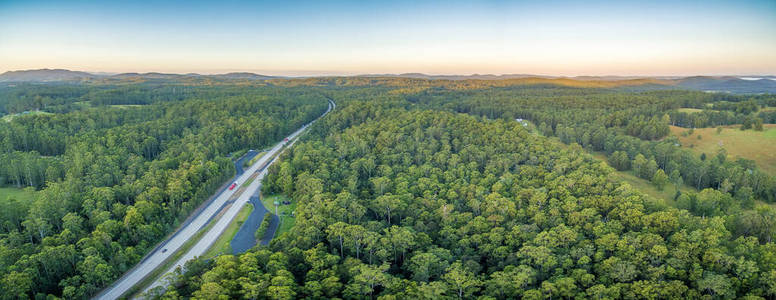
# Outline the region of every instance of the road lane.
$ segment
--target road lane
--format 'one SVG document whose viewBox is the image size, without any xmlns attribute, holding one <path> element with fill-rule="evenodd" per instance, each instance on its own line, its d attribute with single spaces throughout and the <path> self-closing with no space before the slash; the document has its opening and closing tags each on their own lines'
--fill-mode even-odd
<svg viewBox="0 0 776 300">
<path fill-rule="evenodd" d="M 163 262 L 180 249 L 183 244 L 190 239 L 209 222 L 212 217 L 216 215 L 240 188 L 256 172 L 261 172 L 257 178 L 249 186 L 235 202 L 224 214 L 205 236 L 180 260 L 170 269 L 172 270 L 194 257 L 190 254 L 201 255 L 215 240 L 225 227 L 221 226 L 225 219 L 227 224 L 236 214 L 249 197 L 251 193 L 260 187 L 261 179 L 267 168 L 274 159 L 276 155 L 287 143 L 289 147 L 297 140 L 294 139 L 304 131 L 311 124 L 319 119 L 336 107 L 333 101 L 329 100 L 330 104 L 327 111 L 314 121 L 305 125 L 287 137 L 290 143 L 281 142 L 271 149 L 234 181 L 238 188 L 224 191 L 192 220 L 181 228 L 170 238 L 158 247 L 135 267 L 123 276 L 111 286 L 97 295 L 94 299 L 117 299 L 137 284 L 148 274 L 160 266 Z M 151 286 L 156 286 L 156 282 Z"/>
<path fill-rule="evenodd" d="M 204 254 L 220 236 L 239 212 L 245 204 L 249 202 L 251 195 L 261 187 L 261 182 L 268 172 L 268 168 L 280 155 L 282 151 L 289 148 L 297 141 L 296 137 L 304 131 L 312 122 L 298 130 L 288 137 L 289 143 L 281 143 L 275 146 L 256 163 L 256 165 L 263 165 L 267 158 L 269 161 L 266 166 L 256 171 L 246 172 L 246 174 L 251 174 L 254 172 L 259 172 L 255 179 L 250 184 L 239 196 L 223 215 L 207 233 L 185 254 L 172 266 L 163 273 L 168 274 L 174 272 L 176 268 L 184 266 L 186 262 Z M 167 287 L 166 276 L 161 276 L 142 292 L 145 293 L 157 287 Z M 334 106 L 332 101 L 329 108 L 324 115 L 330 111 Z"/>
</svg>

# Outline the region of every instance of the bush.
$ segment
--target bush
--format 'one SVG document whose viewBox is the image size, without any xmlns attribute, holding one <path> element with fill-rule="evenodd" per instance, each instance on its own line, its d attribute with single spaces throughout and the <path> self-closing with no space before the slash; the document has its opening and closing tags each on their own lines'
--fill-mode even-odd
<svg viewBox="0 0 776 300">
<path fill-rule="evenodd" d="M 246 149 L 243 149 L 236 151 L 231 154 L 231 159 L 235 161 L 239 159 L 245 154 L 246 154 L 248 150 Z"/>
<path fill-rule="evenodd" d="M 263 239 L 263 238 L 266 234 L 266 233 L 269 228 L 271 220 L 272 214 L 268 212 L 264 215 L 264 217 L 259 227 L 255 233 L 255 237 L 257 241 Z"/>
</svg>

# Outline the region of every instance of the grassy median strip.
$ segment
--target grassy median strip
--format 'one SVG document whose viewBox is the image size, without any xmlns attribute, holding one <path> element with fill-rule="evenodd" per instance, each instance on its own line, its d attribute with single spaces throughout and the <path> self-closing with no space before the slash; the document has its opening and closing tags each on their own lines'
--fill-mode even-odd
<svg viewBox="0 0 776 300">
<path fill-rule="evenodd" d="M 267 153 L 268 152 L 261 152 L 257 154 L 257 155 L 248 161 L 244 163 L 243 167 L 247 168 L 251 166 Z"/>
<path fill-rule="evenodd" d="M 157 279 L 164 275 L 167 270 L 171 267 L 186 253 L 201 239 L 203 235 L 211 229 L 224 212 L 226 212 L 231 204 L 229 204 L 220 211 L 218 215 L 213 218 L 205 227 L 200 230 L 190 239 L 183 244 L 178 250 L 165 260 L 161 266 L 148 273 L 140 282 L 126 292 L 121 298 L 132 298 L 137 296 L 141 293 Z M 246 182 L 248 184 L 254 180 L 257 174 L 253 174 Z M 258 160 L 258 157 L 265 155 L 267 152 L 262 152 L 250 161 Z M 275 235 L 278 235 L 283 227 L 283 218 L 281 218 L 281 225 Z M 292 219 L 290 222 L 285 222 L 291 226 L 295 223 L 292 217 L 288 217 Z M 220 239 L 224 236 L 223 234 L 218 238 Z M 238 195 L 243 192 L 240 192 L 235 194 Z M 294 203 L 292 207 L 296 207 Z M 274 210 L 274 206 L 272 206 L 273 212 Z M 274 155 L 277 156 L 280 152 Z M 290 229 L 289 226 L 286 230 Z"/>
<path fill-rule="evenodd" d="M 209 259 L 222 254 L 230 254 L 232 250 L 230 243 L 239 230 L 242 225 L 254 209 L 253 204 L 247 203 L 238 213 L 225 230 L 216 241 L 202 256 L 205 259 Z"/>
<path fill-rule="evenodd" d="M 150 272 L 139 282 L 125 293 L 122 297 L 129 295 L 127 298 L 133 298 L 137 296 L 141 293 L 157 279 L 165 274 L 165 272 L 171 267 L 186 253 L 201 239 L 203 235 L 209 231 L 217 222 L 217 221 L 228 209 L 233 204 L 229 204 L 220 211 L 218 215 L 213 218 L 205 227 L 200 230 L 190 239 L 183 244 L 180 248 L 164 261 L 161 265 Z"/>
</svg>

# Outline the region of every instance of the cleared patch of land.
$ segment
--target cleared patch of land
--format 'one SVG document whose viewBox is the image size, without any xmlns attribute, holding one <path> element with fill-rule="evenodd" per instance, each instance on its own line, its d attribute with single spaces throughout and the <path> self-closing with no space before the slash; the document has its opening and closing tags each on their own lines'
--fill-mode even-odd
<svg viewBox="0 0 776 300">
<path fill-rule="evenodd" d="M 295 216 L 292 216 L 292 212 L 296 209 L 296 202 L 291 199 L 287 196 L 283 194 L 275 194 L 277 195 L 263 196 L 261 198 L 263 203 L 267 210 L 274 214 L 275 214 L 275 207 L 274 202 L 278 201 L 280 204 L 277 208 L 277 214 L 280 220 L 280 224 L 274 236 L 278 236 L 281 234 L 290 230 L 294 226 L 295 222 Z M 291 203 L 287 205 L 282 204 L 285 200 L 286 201 Z"/>
<path fill-rule="evenodd" d="M 673 206 L 675 205 L 674 197 L 676 194 L 677 190 L 676 186 L 671 183 L 666 184 L 661 192 L 651 181 L 636 176 L 633 171 L 620 171 L 614 170 L 608 177 L 614 180 L 620 182 L 628 183 L 633 188 L 645 194 L 666 205 Z M 608 160 L 604 153 L 600 152 L 586 152 L 595 158 L 609 165 Z M 694 192 L 698 192 L 698 190 L 691 186 L 684 184 L 678 188 L 683 193 Z M 569 145 L 564 144 L 556 137 L 548 137 L 549 140 L 562 147 L 569 147 Z"/>
<path fill-rule="evenodd" d="M 694 113 L 703 111 L 702 109 L 692 108 L 680 108 L 676 110 L 680 112 L 690 113 Z"/>
<path fill-rule="evenodd" d="M 6 200 L 10 198 L 13 198 L 21 202 L 30 202 L 34 200 L 35 193 L 36 193 L 34 189 L 30 188 L 24 188 L 24 189 L 12 187 L 0 187 L 0 200 Z"/>
<path fill-rule="evenodd" d="M 111 107 L 115 108 L 119 108 L 123 109 L 139 107 L 143 106 L 145 105 L 129 104 L 126 104 L 122 105 L 108 105 Z"/>
<path fill-rule="evenodd" d="M 759 111 L 759 112 L 776 111 L 776 107 L 762 107 Z"/>
<path fill-rule="evenodd" d="M 253 204 L 247 203 L 238 213 L 221 235 L 202 257 L 208 259 L 223 254 L 230 254 L 232 251 L 230 243 L 239 229 L 254 209 Z"/>
<path fill-rule="evenodd" d="M 620 182 L 628 183 L 633 188 L 645 194 L 666 205 L 673 206 L 675 205 L 674 197 L 677 190 L 676 186 L 670 183 L 666 184 L 661 192 L 651 181 L 638 177 L 631 171 L 620 171 L 614 170 L 608 177 L 614 180 Z M 609 165 L 605 154 L 601 152 L 587 152 L 595 158 Z M 682 193 L 694 192 L 698 192 L 698 190 L 685 184 L 679 187 L 679 189 Z M 553 137 L 549 139 L 562 147 L 568 147 L 570 146 L 563 143 L 556 137 Z"/>
<path fill-rule="evenodd" d="M 41 111 L 29 111 L 31 112 L 26 112 L 6 115 L 2 117 L 2 120 L 8 122 L 12 121 L 15 117 L 21 116 L 32 115 L 43 115 L 52 114 L 52 113 Z"/>
<path fill-rule="evenodd" d="M 677 191 L 676 186 L 670 183 L 665 185 L 662 191 L 657 188 L 651 181 L 638 177 L 631 171 L 616 171 L 610 174 L 610 177 L 618 181 L 627 183 L 632 187 L 646 194 L 664 202 L 666 204 L 672 206 L 674 205 L 674 197 Z M 698 192 L 698 190 L 685 184 L 678 189 L 683 193 Z M 592 156 L 608 164 L 608 161 L 603 153 L 594 153 Z"/>
<path fill-rule="evenodd" d="M 776 124 L 765 124 L 763 131 L 746 130 L 744 131 L 739 130 L 740 125 L 723 126 L 723 131 L 717 134 L 717 128 L 700 128 L 694 129 L 693 134 L 685 136 L 681 133 L 686 132 L 690 129 L 675 126 L 671 126 L 671 133 L 678 138 L 683 147 L 688 147 L 698 154 L 704 153 L 708 156 L 715 155 L 720 148 L 724 148 L 727 152 L 730 159 L 734 159 L 737 157 L 753 160 L 762 170 L 772 175 L 776 175 Z M 702 139 L 697 139 L 699 134 Z"/>
<path fill-rule="evenodd" d="M 76 102 L 71 103 L 75 106 L 80 107 L 78 108 L 83 109 L 87 108 L 92 107 L 91 102 L 89 101 L 79 101 L 77 102 Z"/>
</svg>

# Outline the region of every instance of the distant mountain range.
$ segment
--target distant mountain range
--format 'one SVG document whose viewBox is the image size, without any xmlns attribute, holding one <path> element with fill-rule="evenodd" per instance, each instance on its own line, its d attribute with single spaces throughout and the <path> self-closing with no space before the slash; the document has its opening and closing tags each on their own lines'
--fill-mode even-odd
<svg viewBox="0 0 776 300">
<path fill-rule="evenodd" d="M 586 76 L 568 77 L 526 74 L 506 74 L 502 75 L 484 74 L 462 75 L 430 75 L 419 73 L 406 73 L 402 74 L 371 74 L 357 75 L 352 77 L 408 78 L 432 80 L 498 80 L 536 78 L 545 79 L 565 79 L 581 81 L 632 81 L 638 79 L 649 79 L 650 88 L 679 88 L 715 92 L 744 93 L 776 93 L 776 76 L 695 76 L 687 77 L 659 76 L 655 77 L 643 76 Z M 193 73 L 184 74 L 146 73 L 127 73 L 117 74 L 91 73 L 58 69 L 42 69 L 38 70 L 30 70 L 10 71 L 0 74 L 0 82 L 62 82 L 87 81 L 105 79 L 128 79 L 135 78 L 142 79 L 171 80 L 193 78 L 209 78 L 225 80 L 260 80 L 281 79 L 290 77 L 271 76 L 245 72 L 239 72 L 211 75 L 204 75 Z"/>
<path fill-rule="evenodd" d="M 731 76 L 717 77 L 696 76 L 684 78 L 677 80 L 677 86 L 688 89 L 696 90 L 737 93 L 776 93 L 776 77 L 772 76 L 749 76 L 735 77 Z"/>
<path fill-rule="evenodd" d="M 28 70 L 10 71 L 0 74 L 0 82 L 33 82 L 84 81 L 102 79 L 126 79 L 133 78 L 156 79 L 173 79 L 196 78 L 207 77 L 225 79 L 267 80 L 272 79 L 283 78 L 284 77 L 271 76 L 242 72 L 231 73 L 212 75 L 203 75 L 194 73 L 182 74 L 173 74 L 152 72 L 148 73 L 122 73 L 118 74 L 96 73 L 91 73 L 61 69 L 41 69 L 37 70 Z"/>
<path fill-rule="evenodd" d="M 75 81 L 88 79 L 97 76 L 90 73 L 60 69 L 42 69 L 38 70 L 30 70 L 10 71 L 0 74 L 0 82 L 4 81 L 13 82 L 41 82 L 64 81 Z"/>
</svg>

